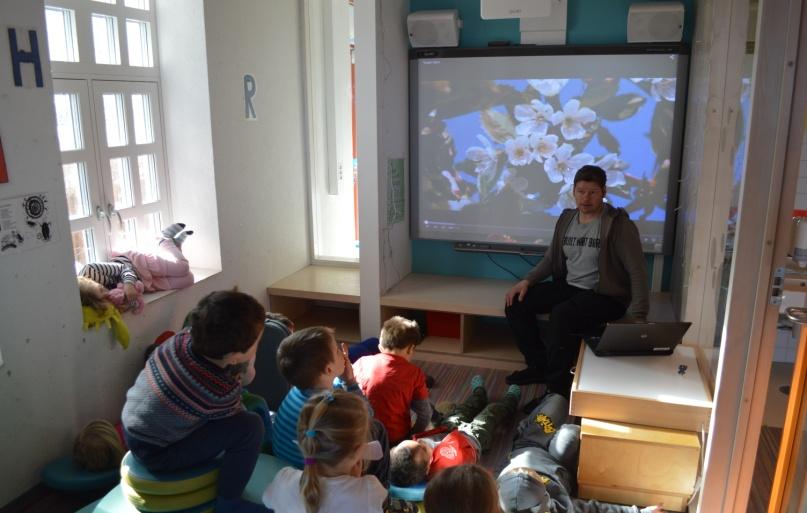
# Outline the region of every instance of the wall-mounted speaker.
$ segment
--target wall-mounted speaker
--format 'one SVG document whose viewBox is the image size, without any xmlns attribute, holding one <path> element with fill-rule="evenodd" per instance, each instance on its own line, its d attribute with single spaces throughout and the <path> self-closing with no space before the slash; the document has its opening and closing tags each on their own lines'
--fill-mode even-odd
<svg viewBox="0 0 807 513">
<path fill-rule="evenodd" d="M 682 40 L 685 13 L 683 4 L 679 2 L 655 2 L 651 3 L 637 3 L 630 5 L 627 24 L 627 39 L 628 43 L 643 42 L 678 42 Z"/>
<path fill-rule="evenodd" d="M 432 11 L 419 11 L 411 13 L 407 16 L 407 27 L 411 46 L 415 48 L 426 47 L 455 47 L 459 45 L 459 33 L 462 23 L 458 16 L 458 10 L 436 10 Z"/>
</svg>

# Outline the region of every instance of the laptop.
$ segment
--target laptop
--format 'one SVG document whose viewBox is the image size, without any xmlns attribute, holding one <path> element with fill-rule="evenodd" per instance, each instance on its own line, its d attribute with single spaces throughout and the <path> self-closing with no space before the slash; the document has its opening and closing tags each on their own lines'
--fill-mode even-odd
<svg viewBox="0 0 807 513">
<path fill-rule="evenodd" d="M 600 336 L 584 338 L 596 356 L 631 356 L 670 355 L 682 340 L 684 335 L 690 326 L 692 322 L 651 322 L 647 323 L 608 323 Z"/>
</svg>

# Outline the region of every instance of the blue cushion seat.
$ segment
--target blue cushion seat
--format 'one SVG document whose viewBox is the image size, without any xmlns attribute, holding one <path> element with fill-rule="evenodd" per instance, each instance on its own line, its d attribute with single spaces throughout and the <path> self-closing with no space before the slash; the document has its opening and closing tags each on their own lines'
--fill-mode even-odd
<svg viewBox="0 0 807 513">
<path fill-rule="evenodd" d="M 78 467 L 70 456 L 65 456 L 49 463 L 42 469 L 41 480 L 47 485 L 55 489 L 68 492 L 90 491 L 105 488 L 110 488 L 118 482 L 118 468 L 105 471 L 89 471 Z"/>
<path fill-rule="evenodd" d="M 406 487 L 402 487 L 391 485 L 389 491 L 391 497 L 413 502 L 422 502 L 423 500 L 426 486 L 426 482 L 421 483 Z"/>
</svg>

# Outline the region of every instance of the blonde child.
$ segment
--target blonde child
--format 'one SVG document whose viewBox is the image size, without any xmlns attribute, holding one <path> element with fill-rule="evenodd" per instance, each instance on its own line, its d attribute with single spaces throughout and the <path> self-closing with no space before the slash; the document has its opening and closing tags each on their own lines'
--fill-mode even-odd
<svg viewBox="0 0 807 513">
<path fill-rule="evenodd" d="M 110 470 L 118 467 L 124 454 L 124 448 L 117 431 L 111 423 L 105 420 L 94 420 L 85 425 L 75 438 L 73 449 L 73 459 L 77 466 L 85 470 L 96 472 Z"/>
<path fill-rule="evenodd" d="M 459 466 L 447 468 L 432 479 L 427 486 L 424 495 L 424 505 L 427 512 L 452 513 L 500 513 L 498 493 L 495 479 L 488 470 L 477 464 L 466 464 Z"/>
<path fill-rule="evenodd" d="M 420 332 L 417 322 L 395 315 L 384 323 L 379 338 L 379 353 L 358 359 L 353 367 L 357 382 L 373 408 L 375 416 L 387 429 L 390 443 L 395 444 L 407 438 L 410 432 L 422 432 L 428 427 L 432 413 L 426 381 L 426 375 L 422 370 L 411 362 L 416 346 L 422 342 Z M 413 426 L 410 410 L 417 415 Z"/>
<path fill-rule="evenodd" d="M 263 503 L 269 508 L 286 513 L 382 513 L 387 491 L 374 475 L 362 475 L 365 459 L 380 457 L 380 446 L 376 443 L 367 443 L 370 438 L 368 409 L 364 400 L 357 395 L 340 390 L 312 395 L 301 410 L 297 427 L 297 441 L 304 458 L 304 470 L 288 467 L 281 469 L 263 494 Z"/>
<path fill-rule="evenodd" d="M 335 379 L 338 387 L 352 393 L 364 401 L 364 397 L 356 382 L 351 365 L 348 360 L 346 347 L 336 343 L 334 329 L 320 326 L 298 330 L 284 339 L 277 350 L 277 367 L 281 374 L 292 387 L 281 402 L 274 421 L 272 436 L 272 449 L 275 455 L 302 469 L 304 465 L 303 456 L 297 441 L 297 427 L 300 414 L 305 403 L 309 398 L 319 393 L 333 391 Z M 389 482 L 389 445 L 387 432 L 382 423 L 372 417 L 369 422 L 371 437 L 381 443 L 385 457 L 378 461 L 374 461 L 367 469 L 368 473 L 374 474 L 385 487 Z"/>
</svg>

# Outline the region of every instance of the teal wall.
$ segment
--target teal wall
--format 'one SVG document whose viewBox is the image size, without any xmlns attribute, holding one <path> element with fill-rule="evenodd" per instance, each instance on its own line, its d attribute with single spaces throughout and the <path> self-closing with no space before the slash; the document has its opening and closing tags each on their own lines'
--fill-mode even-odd
<svg viewBox="0 0 807 513">
<path fill-rule="evenodd" d="M 508 279 L 514 278 L 492 262 L 490 258 L 517 275 L 522 276 L 530 267 L 520 256 L 505 254 L 489 254 L 457 252 L 453 250 L 453 243 L 440 241 L 412 240 L 412 272 Z M 633 2 L 629 0 L 568 0 L 567 23 L 567 44 L 626 44 L 628 8 Z M 460 39 L 460 47 L 485 47 L 489 41 L 507 40 L 516 45 L 520 39 L 518 19 L 496 20 L 482 20 L 480 16 L 480 0 L 410 0 L 410 11 L 445 9 L 457 9 L 463 22 Z M 685 7 L 684 41 L 690 43 L 694 25 L 693 0 L 681 0 Z M 666 256 L 661 287 L 668 291 L 671 272 L 671 257 Z M 648 269 L 652 276 L 652 257 L 648 256 Z M 537 257 L 527 257 L 531 262 L 535 262 Z"/>
</svg>

